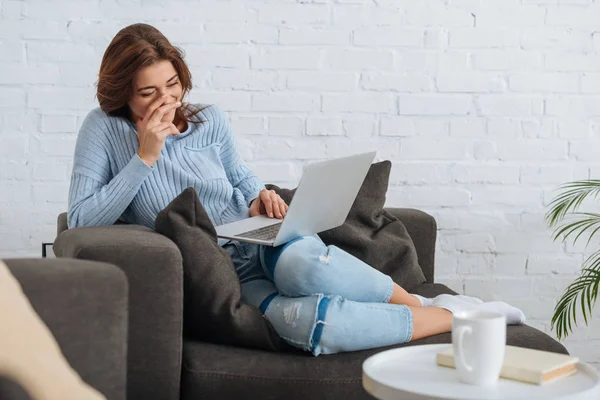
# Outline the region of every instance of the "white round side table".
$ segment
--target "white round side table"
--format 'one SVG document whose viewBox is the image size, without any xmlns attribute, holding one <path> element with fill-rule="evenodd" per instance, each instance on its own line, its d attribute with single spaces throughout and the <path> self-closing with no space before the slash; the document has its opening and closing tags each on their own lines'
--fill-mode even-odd
<svg viewBox="0 0 600 400">
<path fill-rule="evenodd" d="M 452 344 L 435 344 L 431 345 L 412 346 L 384 351 L 367 358 L 362 364 L 363 376 L 362 381 L 364 389 L 371 395 L 380 400 L 444 399 L 479 400 L 499 399 L 542 400 L 558 399 L 563 400 L 600 400 L 600 375 L 596 369 L 582 362 L 577 363 L 578 372 L 542 385 L 531 384 L 500 378 L 497 383 L 491 386 L 474 386 L 460 382 L 456 369 L 438 366 L 435 360 L 437 352 L 448 348 Z"/>
</svg>

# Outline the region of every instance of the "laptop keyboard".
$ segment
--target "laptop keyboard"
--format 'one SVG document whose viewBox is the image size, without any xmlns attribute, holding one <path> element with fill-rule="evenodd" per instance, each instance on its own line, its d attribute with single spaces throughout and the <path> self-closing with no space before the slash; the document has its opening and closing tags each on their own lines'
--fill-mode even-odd
<svg viewBox="0 0 600 400">
<path fill-rule="evenodd" d="M 274 240 L 277 234 L 280 229 L 282 222 L 277 224 L 271 225 L 253 230 L 236 235 L 236 236 L 249 238 L 263 240 Z"/>
</svg>

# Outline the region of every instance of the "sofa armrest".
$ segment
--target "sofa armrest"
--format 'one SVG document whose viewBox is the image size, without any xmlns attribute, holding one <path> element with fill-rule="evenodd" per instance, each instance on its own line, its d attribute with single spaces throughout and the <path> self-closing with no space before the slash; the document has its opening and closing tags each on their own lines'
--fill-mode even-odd
<svg viewBox="0 0 600 400">
<path fill-rule="evenodd" d="M 437 233 L 437 225 L 434 217 L 420 210 L 404 208 L 384 208 L 401 221 L 405 226 L 416 248 L 419 264 L 422 269 L 426 279 L 426 283 L 434 283 L 434 270 L 435 248 Z"/>
<path fill-rule="evenodd" d="M 16 278 L 32 307 L 52 333 L 69 364 L 81 377 L 85 382 L 103 394 L 109 399 L 126 400 L 127 360 L 127 303 L 128 291 L 127 280 L 123 272 L 113 265 L 97 262 L 63 259 L 38 259 L 4 259 L 12 275 Z"/>
<path fill-rule="evenodd" d="M 56 256 L 102 261 L 116 265 L 124 271 L 129 281 L 128 379 L 127 383 L 128 399 L 178 399 L 181 371 L 182 343 L 183 284 L 182 256 L 177 246 L 168 238 L 140 225 L 112 225 L 108 226 L 74 228 L 63 231 L 55 240 L 53 249 Z"/>
</svg>

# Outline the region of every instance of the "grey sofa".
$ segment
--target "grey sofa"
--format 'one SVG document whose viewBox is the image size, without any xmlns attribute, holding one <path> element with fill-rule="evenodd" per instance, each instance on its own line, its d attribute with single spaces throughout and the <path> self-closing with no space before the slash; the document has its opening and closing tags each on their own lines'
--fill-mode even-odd
<svg viewBox="0 0 600 400">
<path fill-rule="evenodd" d="M 338 399 L 366 399 L 370 397 L 361 388 L 361 364 L 368 357 L 384 349 L 380 348 L 357 352 L 315 357 L 302 352 L 280 353 L 228 346 L 190 340 L 182 337 L 182 257 L 176 245 L 167 238 L 143 226 L 118 224 L 110 226 L 67 229 L 65 213 L 58 218 L 58 234 L 53 246 L 54 252 L 58 257 L 100 261 L 118 266 L 128 278 L 129 288 L 127 359 L 127 399 L 153 400 L 182 399 L 186 400 L 255 398 L 292 400 L 311 398 Z M 412 209 L 387 209 L 404 223 L 416 246 L 419 260 L 427 281 L 413 292 L 429 297 L 444 293 L 455 293 L 446 286 L 434 283 L 434 256 L 437 227 L 433 217 L 423 212 Z M 547 335 L 527 325 L 508 327 L 507 340 L 509 344 L 563 353 L 568 353 L 562 345 Z M 442 334 L 413 342 L 407 345 L 451 342 L 451 334 Z"/>
<path fill-rule="evenodd" d="M 85 382 L 97 389 L 111 400 L 126 400 L 127 364 L 128 286 L 126 277 L 122 270 L 111 264 L 84 260 L 64 259 L 15 259 L 3 259 L 20 284 L 24 293 L 34 309 L 52 333 L 69 363 Z M 0 378 L 0 400 L 29 400 L 27 393 L 16 383 L 4 376 Z"/>
</svg>

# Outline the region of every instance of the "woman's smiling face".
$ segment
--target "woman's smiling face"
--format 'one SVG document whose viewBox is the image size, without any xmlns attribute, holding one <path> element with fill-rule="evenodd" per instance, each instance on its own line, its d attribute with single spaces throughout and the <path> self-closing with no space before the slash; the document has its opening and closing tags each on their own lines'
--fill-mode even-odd
<svg viewBox="0 0 600 400">
<path fill-rule="evenodd" d="M 144 117 L 149 106 L 157 99 L 166 94 L 167 96 L 165 103 L 172 103 L 178 101 L 182 101 L 183 90 L 177 72 L 170 61 L 166 60 L 161 60 L 147 67 L 143 68 L 136 73 L 133 82 L 133 94 L 128 104 L 132 112 L 133 123 Z M 163 116 L 162 121 L 178 123 L 173 121 L 175 114 L 175 108 Z"/>
</svg>

